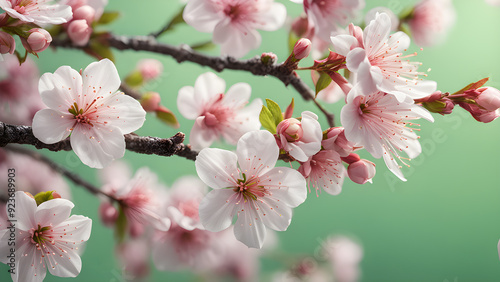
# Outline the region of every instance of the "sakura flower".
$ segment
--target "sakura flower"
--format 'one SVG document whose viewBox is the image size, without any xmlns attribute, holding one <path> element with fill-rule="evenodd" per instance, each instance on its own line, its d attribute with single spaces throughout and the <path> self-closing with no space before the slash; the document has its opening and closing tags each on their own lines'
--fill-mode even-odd
<svg viewBox="0 0 500 282">
<path fill-rule="evenodd" d="M 305 177 L 310 187 L 312 181 L 312 186 L 316 191 L 317 196 L 318 194 L 318 190 L 322 189 L 326 192 L 332 195 L 337 195 L 341 192 L 342 186 L 346 172 L 339 154 L 332 150 L 322 150 L 313 156 L 306 162 L 302 163 L 298 170 Z"/>
<path fill-rule="evenodd" d="M 250 1 L 244 0 L 190 0 L 187 4 L 183 13 L 183 17 L 186 22 L 200 32 L 206 32 L 213 33 L 213 43 L 221 45 L 221 53 L 238 58 L 242 57 L 251 50 L 259 47 L 261 43 L 261 37 L 257 30 L 273 31 L 279 29 L 284 23 L 286 16 L 286 9 L 284 5 L 279 3 L 275 3 L 274 0 L 254 0 Z"/>
<path fill-rule="evenodd" d="M 44 202 L 38 206 L 33 198 L 20 191 L 15 193 L 16 210 L 15 214 L 16 224 L 16 248 L 15 273 L 11 274 L 13 281 L 41 281 L 45 278 L 47 268 L 52 275 L 63 277 L 76 277 L 81 271 L 82 264 L 79 254 L 79 247 L 90 238 L 92 219 L 78 215 L 69 216 L 74 205 L 71 201 L 60 199 L 55 199 Z M 0 253 L 8 254 L 11 248 L 8 244 L 10 235 L 10 230 L 2 230 L 0 236 Z M 7 256 L 1 255 L 0 262 L 8 263 Z"/>
<path fill-rule="evenodd" d="M 344 236 L 335 236 L 327 239 L 323 245 L 323 250 L 333 269 L 335 281 L 344 282 L 353 282 L 358 281 L 361 275 L 361 271 L 359 265 L 363 257 L 363 250 L 359 243 L 348 237 Z"/>
<path fill-rule="evenodd" d="M 193 148 L 197 150 L 208 147 L 216 140 L 220 137 L 224 137 L 227 142 L 234 145 L 242 135 L 247 132 L 260 129 L 259 115 L 263 102 L 259 99 L 254 100 L 248 107 L 243 108 L 248 102 L 252 88 L 247 83 L 238 83 L 234 85 L 224 94 L 226 86 L 224 80 L 211 73 L 206 73 L 199 76 L 196 81 L 194 87 L 186 86 L 180 89 L 177 101 L 179 112 L 187 119 L 196 120 L 191 130 L 189 141 Z"/>
<path fill-rule="evenodd" d="M 144 231 L 144 227 L 148 226 L 152 226 L 157 229 L 165 231 L 169 229 L 170 225 L 170 221 L 161 210 L 163 196 L 165 196 L 164 187 L 158 183 L 157 176 L 147 168 L 142 168 L 137 171 L 132 179 L 128 181 L 113 181 L 103 187 L 104 191 L 118 199 L 120 201 L 121 209 L 125 213 L 130 234 L 134 237 L 141 235 Z M 111 172 L 119 171 L 123 166 L 112 167 Z M 117 175 L 118 179 L 122 175 L 126 175 L 126 172 L 121 172 Z"/>
<path fill-rule="evenodd" d="M 94 168 L 102 168 L 108 165 L 115 159 L 123 157 L 125 150 L 124 134 L 130 133 L 140 128 L 144 123 L 146 113 L 138 101 L 117 91 L 120 84 L 118 73 L 113 63 L 107 59 L 92 63 L 81 74 L 67 66 L 59 67 L 54 74 L 46 73 L 40 79 L 39 89 L 42 99 L 49 108 L 38 111 L 33 120 L 33 134 L 41 141 L 48 144 L 56 143 L 70 136 L 71 146 L 83 163 Z"/>
<path fill-rule="evenodd" d="M 151 247 L 148 241 L 144 238 L 140 238 L 138 239 L 134 239 L 123 242 L 117 245 L 116 250 L 116 254 L 122 266 L 122 268 L 124 279 L 131 280 L 139 280 L 148 276 L 150 272 L 150 267 L 149 258 L 151 250 Z"/>
<path fill-rule="evenodd" d="M 364 96 L 359 93 L 359 88 L 355 87 L 348 95 L 347 100 L 347 104 L 342 108 L 341 115 L 341 121 L 344 127 L 344 132 L 347 139 L 356 144 L 362 146 L 376 158 L 383 157 L 386 165 L 394 174 L 402 180 L 406 181 L 400 169 L 397 160 L 406 165 L 404 158 L 399 155 L 400 152 L 405 152 L 410 159 L 418 156 L 421 152 L 421 148 L 418 137 L 410 126 L 415 125 L 410 121 L 423 118 L 433 123 L 433 118 L 429 112 L 417 105 L 407 101 L 400 102 L 392 95 L 382 92 L 377 92 Z"/>
<path fill-rule="evenodd" d="M 290 154 L 292 157 L 301 162 L 305 162 L 312 156 L 318 152 L 321 148 L 322 133 L 320 124 L 319 124 L 317 115 L 309 111 L 303 111 L 301 122 L 293 118 L 282 120 L 277 127 L 277 138 L 278 146 Z"/>
<path fill-rule="evenodd" d="M 182 177 L 173 184 L 167 205 L 167 214 L 172 221 L 171 228 L 166 232 L 157 232 L 154 238 L 153 249 L 153 260 L 157 268 L 161 270 L 179 270 L 185 268 L 193 269 L 197 271 L 206 270 L 213 267 L 217 264 L 225 249 L 225 245 L 221 239 L 222 233 L 226 231 L 216 233 L 205 230 L 202 225 L 198 213 L 199 205 L 204 196 L 206 188 L 205 184 L 199 179 L 195 177 Z"/>
<path fill-rule="evenodd" d="M 329 40 L 331 33 L 337 29 L 348 25 L 356 16 L 358 12 L 364 8 L 365 4 L 364 0 L 304 0 L 304 9 L 315 30 L 315 35 L 325 40 Z"/>
<path fill-rule="evenodd" d="M 0 8 L 12 17 L 20 20 L 24 22 L 30 22 L 38 25 L 51 24 L 60 24 L 68 22 L 72 17 L 71 7 L 59 4 L 50 4 L 55 1 L 49 0 L 0 0 Z"/>
<path fill-rule="evenodd" d="M 408 21 L 412 37 L 414 38 L 416 44 L 422 46 L 432 46 L 444 41 L 448 32 L 455 22 L 456 15 L 452 0 L 421 0 L 415 7 Z"/>
<path fill-rule="evenodd" d="M 346 65 L 348 70 L 357 74 L 357 80 L 364 93 L 372 93 L 378 90 L 395 95 L 400 102 L 408 98 L 415 99 L 422 98 L 429 95 L 435 91 L 437 86 L 434 81 L 422 80 L 419 76 L 425 76 L 425 73 L 416 71 L 421 63 L 415 62 L 411 62 L 405 59 L 415 55 L 403 56 L 402 52 L 406 50 L 410 43 L 410 39 L 404 32 L 397 32 L 391 35 L 390 34 L 392 24 L 390 18 L 387 14 L 383 13 L 377 15 L 364 30 L 362 38 L 362 42 L 359 42 L 360 37 L 344 35 L 332 37 L 332 42 L 337 53 L 346 56 Z"/>
<path fill-rule="evenodd" d="M 283 231 L 287 229 L 291 221 L 293 207 L 300 205 L 307 198 L 306 183 L 302 175 L 294 169 L 283 167 L 274 167 L 280 151 L 275 144 L 275 137 L 267 131 L 253 131 L 243 135 L 238 142 L 236 154 L 229 151 L 212 148 L 203 149 L 199 154 L 195 163 L 198 175 L 208 186 L 214 189 L 206 195 L 200 204 L 199 211 L 200 220 L 206 229 L 213 232 L 224 230 L 230 226 L 236 214 L 237 218 L 234 228 L 235 237 L 249 247 L 256 248 L 262 247 L 266 234 L 265 226 L 278 231 Z"/>
</svg>

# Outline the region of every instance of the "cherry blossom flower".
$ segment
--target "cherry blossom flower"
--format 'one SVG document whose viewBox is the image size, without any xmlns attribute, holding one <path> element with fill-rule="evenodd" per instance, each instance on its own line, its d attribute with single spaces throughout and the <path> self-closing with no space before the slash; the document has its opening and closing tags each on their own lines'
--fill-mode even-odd
<svg viewBox="0 0 500 282">
<path fill-rule="evenodd" d="M 293 207 L 300 205 L 307 198 L 306 182 L 302 175 L 294 169 L 283 167 L 274 167 L 280 151 L 275 144 L 275 137 L 267 131 L 254 131 L 244 134 L 238 142 L 236 154 L 229 151 L 212 148 L 203 149 L 199 154 L 195 162 L 197 172 L 200 178 L 210 187 L 214 189 L 207 194 L 200 204 L 199 211 L 200 220 L 206 229 L 213 232 L 217 232 L 227 228 L 231 225 L 233 217 L 237 215 L 234 231 L 236 239 L 248 246 L 254 248 L 261 248 L 266 235 L 266 226 L 277 231 L 283 231 L 287 229 L 291 221 Z"/>
<path fill-rule="evenodd" d="M 360 95 L 359 88 L 355 87 L 348 95 L 347 100 L 347 104 L 342 108 L 341 115 L 341 121 L 344 127 L 344 132 L 347 139 L 356 144 L 362 146 L 376 158 L 383 157 L 386 165 L 394 174 L 402 180 L 406 181 L 400 169 L 397 160 L 406 165 L 404 158 L 399 155 L 400 152 L 405 152 L 410 159 L 418 156 L 421 152 L 421 147 L 412 125 L 418 125 L 411 122 L 412 120 L 423 118 L 429 121 L 433 122 L 433 118 L 430 113 L 423 108 L 410 102 L 400 102 L 392 95 L 382 92 L 376 92 L 366 96 Z"/>
<path fill-rule="evenodd" d="M 318 190 L 322 189 L 326 192 L 332 195 L 338 195 L 341 191 L 346 171 L 339 154 L 332 150 L 323 150 L 308 159 L 309 160 L 301 164 L 298 170 L 306 179 L 309 186 L 312 186 L 316 191 L 317 196 L 318 194 Z"/>
<path fill-rule="evenodd" d="M 320 124 L 319 124 L 317 115 L 309 111 L 302 112 L 302 117 L 301 122 L 294 118 L 286 119 L 280 122 L 277 127 L 277 140 L 278 146 L 290 154 L 292 157 L 301 162 L 305 162 L 312 156 L 318 152 L 321 148 L 322 133 Z"/>
<path fill-rule="evenodd" d="M 81 74 L 67 66 L 59 67 L 54 74 L 46 73 L 40 79 L 39 89 L 42 99 L 49 108 L 38 111 L 33 120 L 33 134 L 41 141 L 48 144 L 56 143 L 66 138 L 71 134 L 70 139 L 72 148 L 85 165 L 95 168 L 103 168 L 116 159 L 123 157 L 125 150 L 124 134 L 130 133 L 140 128 L 144 124 L 146 114 L 139 102 L 117 90 L 120 85 L 120 79 L 113 63 L 107 59 L 92 63 Z"/>
<path fill-rule="evenodd" d="M 116 255 L 120 262 L 122 266 L 123 278 L 128 281 L 132 280 L 134 281 L 139 280 L 148 276 L 150 272 L 150 267 L 149 258 L 151 250 L 151 246 L 146 238 L 140 238 L 136 239 L 128 240 L 121 243 L 116 246 Z"/>
<path fill-rule="evenodd" d="M 363 257 L 363 250 L 359 243 L 348 237 L 344 236 L 334 236 L 327 239 L 323 244 L 323 250 L 333 269 L 334 273 L 335 281 L 344 282 L 353 282 L 358 281 L 361 275 L 361 271 L 359 265 Z"/>
<path fill-rule="evenodd" d="M 31 22 L 38 25 L 51 24 L 60 24 L 68 22 L 72 17 L 71 7 L 66 5 L 56 4 L 51 5 L 52 0 L 0 0 L 0 8 L 12 17 L 20 20 L 24 22 Z"/>
<path fill-rule="evenodd" d="M 76 215 L 69 216 L 74 205 L 70 200 L 60 199 L 55 199 L 44 202 L 38 206 L 33 198 L 18 190 L 15 194 L 16 209 L 15 213 L 16 225 L 16 270 L 15 274 L 11 274 L 13 281 L 41 281 L 45 278 L 47 268 L 52 275 L 63 277 L 76 277 L 81 271 L 82 264 L 79 254 L 79 247 L 90 238 L 92 220 L 87 217 Z M 2 230 L 0 234 L 0 253 L 5 254 L 9 253 L 8 239 L 10 235 L 10 230 Z M 1 255 L 0 262 L 8 263 L 7 256 Z"/>
<path fill-rule="evenodd" d="M 224 94 L 226 86 L 224 80 L 212 73 L 204 73 L 197 78 L 194 87 L 190 86 L 186 86 L 180 89 L 177 101 L 179 112 L 187 119 L 196 120 L 191 130 L 189 141 L 193 148 L 197 150 L 208 147 L 216 140 L 220 137 L 224 137 L 227 142 L 234 145 L 242 135 L 247 132 L 260 129 L 259 115 L 263 102 L 259 99 L 255 99 L 248 107 L 243 108 L 248 102 L 252 88 L 247 83 L 238 83 L 234 85 Z"/>
<path fill-rule="evenodd" d="M 4 61 L 0 62 L 0 120 L 6 123 L 17 125 L 31 125 L 35 113 L 45 107 L 38 92 L 38 82 L 40 78 L 38 69 L 35 63 L 28 57 L 24 64 L 20 65 L 16 56 L 10 55 L 6 55 Z"/>
<path fill-rule="evenodd" d="M 223 55 L 233 56 L 237 58 L 242 57 L 251 50 L 259 47 L 261 43 L 261 37 L 257 30 L 273 31 L 279 29 L 284 23 L 286 16 L 286 9 L 284 5 L 279 3 L 275 3 L 274 0 L 254 0 L 250 1 L 244 0 L 190 0 L 187 4 L 184 10 L 183 17 L 186 22 L 200 32 L 206 32 L 213 33 L 213 42 L 221 45 L 221 51 Z"/>
<path fill-rule="evenodd" d="M 425 76 L 425 73 L 416 71 L 421 63 L 415 62 L 411 62 L 406 59 L 414 55 L 403 56 L 402 52 L 406 50 L 410 43 L 410 39 L 404 32 L 397 32 L 390 36 L 391 26 L 391 19 L 386 13 L 376 15 L 375 20 L 371 21 L 364 30 L 362 37 L 362 42 L 358 42 L 360 38 L 353 34 L 349 35 L 340 35 L 332 38 L 332 42 L 337 53 L 346 56 L 346 65 L 350 72 L 357 73 L 357 80 L 364 93 L 372 93 L 378 90 L 395 95 L 400 102 L 404 100 L 408 97 L 412 99 L 422 98 L 429 95 L 435 91 L 437 86 L 434 81 L 422 80 L 419 76 Z"/>
<path fill-rule="evenodd" d="M 152 252 L 155 265 L 159 270 L 166 270 L 173 271 L 188 268 L 197 271 L 207 270 L 217 265 L 224 250 L 225 244 L 221 239 L 222 233 L 227 231 L 217 232 L 211 232 L 206 230 L 201 223 L 198 213 L 199 205 L 204 196 L 207 187 L 199 178 L 187 176 L 179 179 L 173 184 L 167 204 L 167 215 L 172 221 L 171 228 L 166 232 L 157 232 L 154 238 L 153 248 Z"/>
<path fill-rule="evenodd" d="M 411 34 L 417 45 L 422 46 L 432 46 L 444 41 L 448 32 L 455 22 L 456 15 L 452 0 L 421 0 L 415 7 L 411 16 L 408 21 L 408 24 L 410 28 Z"/>
<path fill-rule="evenodd" d="M 170 228 L 170 221 L 162 211 L 163 200 L 166 199 L 166 188 L 158 183 L 157 176 L 145 167 L 138 170 L 132 179 L 128 180 L 122 176 L 127 176 L 126 167 L 122 165 L 116 166 L 112 165 L 103 178 L 108 179 L 114 172 L 116 179 L 104 185 L 103 190 L 116 198 L 121 202 L 121 207 L 126 217 L 130 234 L 134 237 L 141 235 L 144 231 L 144 227 L 148 226 L 152 226 L 157 229 L 165 231 Z"/>
<path fill-rule="evenodd" d="M 325 40 L 329 40 L 331 33 L 338 29 L 348 25 L 356 16 L 359 11 L 364 8 L 365 4 L 364 0 L 304 0 L 304 9 L 309 19 L 315 30 L 315 35 Z"/>
</svg>

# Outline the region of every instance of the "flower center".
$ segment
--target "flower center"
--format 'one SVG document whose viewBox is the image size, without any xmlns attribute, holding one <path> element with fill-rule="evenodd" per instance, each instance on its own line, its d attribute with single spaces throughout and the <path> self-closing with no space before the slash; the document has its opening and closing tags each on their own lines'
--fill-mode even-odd
<svg viewBox="0 0 500 282">
<path fill-rule="evenodd" d="M 88 124 L 92 126 L 94 126 L 93 125 L 90 118 L 88 116 L 83 110 L 79 108 L 76 102 L 68 109 L 68 113 L 69 112 L 74 115 L 74 119 L 75 119 L 77 123 Z"/>
<path fill-rule="evenodd" d="M 30 232 L 32 235 L 32 243 L 36 244 L 37 249 L 40 250 L 41 248 L 40 246 L 47 242 L 51 243 L 53 246 L 55 243 L 55 239 L 54 241 L 53 237 L 49 235 L 52 233 L 51 226 L 42 227 L 39 224 L 37 229 L 33 228 L 31 228 Z"/>
<path fill-rule="evenodd" d="M 32 4 L 32 0 L 20 0 L 15 1 L 12 1 L 12 6 L 15 11 L 21 14 L 25 14 L 28 7 L 28 6 L 32 6 L 38 4 L 37 2 L 33 3 Z"/>
<path fill-rule="evenodd" d="M 238 186 L 233 189 L 234 192 L 241 193 L 243 196 L 245 200 L 257 200 L 257 198 L 267 196 L 265 195 L 270 195 L 270 193 L 266 187 L 258 185 L 259 184 L 259 180 L 254 178 L 246 180 L 246 174 L 242 172 L 243 179 L 239 179 L 237 180 L 237 184 Z"/>
</svg>

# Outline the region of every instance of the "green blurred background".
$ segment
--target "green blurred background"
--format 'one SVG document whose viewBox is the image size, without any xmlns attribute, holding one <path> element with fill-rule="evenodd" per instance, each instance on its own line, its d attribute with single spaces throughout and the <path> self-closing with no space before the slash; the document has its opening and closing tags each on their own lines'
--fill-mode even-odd
<svg viewBox="0 0 500 282">
<path fill-rule="evenodd" d="M 262 281 L 268 280 L 276 270 L 285 268 L 294 262 L 291 255 L 314 255 L 322 241 L 330 234 L 346 234 L 358 239 L 364 248 L 364 257 L 361 265 L 363 281 L 500 281 L 500 263 L 496 247 L 500 236 L 500 187 L 499 183 L 500 165 L 500 121 L 484 124 L 477 122 L 466 112 L 458 107 L 451 116 L 443 117 L 436 115 L 434 124 L 422 121 L 421 142 L 424 152 L 411 163 L 411 168 L 403 170 L 409 182 L 402 182 L 389 172 L 382 161 L 376 159 L 377 173 L 372 184 L 358 185 L 346 179 L 341 195 L 335 196 L 311 193 L 304 204 L 295 209 L 294 216 L 288 231 L 279 233 L 279 256 L 262 260 Z M 423 70 L 431 68 L 428 79 L 438 81 L 438 88 L 443 91 L 456 91 L 469 83 L 490 76 L 489 86 L 500 88 L 500 31 L 500 7 L 491 7 L 481 0 L 453 1 L 457 11 L 457 21 L 444 44 L 421 51 L 414 44 L 411 51 L 420 51 L 416 60 L 423 62 Z M 100 223 L 97 212 L 99 200 L 79 187 L 72 186 L 73 199 L 76 205 L 72 213 L 85 215 L 93 218 L 93 232 L 82 257 L 83 267 L 81 274 L 73 281 L 122 281 L 120 268 L 114 256 L 113 232 Z M 183 119 L 176 109 L 177 90 L 186 85 L 193 85 L 197 75 L 211 70 L 189 63 L 177 64 L 173 59 L 143 52 L 115 52 L 117 67 L 123 78 L 141 58 L 157 58 L 165 65 L 165 74 L 146 88 L 160 92 L 164 104 L 175 112 L 181 124 L 180 130 L 188 134 L 193 122 Z M 178 0 L 153 0 L 147 1 L 111 0 L 106 10 L 122 12 L 121 18 L 109 27 L 115 34 L 132 35 L 144 35 L 157 30 L 181 8 Z M 247 72 L 225 71 L 219 75 L 226 80 L 227 86 L 244 81 L 252 85 L 252 97 L 272 98 L 284 108 L 293 97 L 296 101 L 296 115 L 303 110 L 317 111 L 312 103 L 304 103 L 293 89 L 288 89 L 277 79 L 265 77 L 254 77 Z M 177 157 L 167 158 L 143 155 L 127 152 L 125 158 L 135 169 L 147 166 L 159 175 L 163 182 L 170 186 L 180 175 L 196 174 L 193 162 Z M 60 65 L 69 65 L 76 69 L 85 68 L 93 59 L 77 50 L 44 51 L 37 61 L 42 73 L 55 71 Z M 287 57 L 287 33 L 285 28 L 275 32 L 262 32 L 263 43 L 259 50 L 253 51 L 246 58 L 268 51 L 276 53 L 280 62 Z M 96 171 L 83 165 L 72 152 L 44 153 L 99 186 Z M 203 42 L 210 39 L 210 34 L 202 34 L 187 26 L 181 26 L 173 32 L 162 36 L 160 40 L 173 44 Z M 148 120 L 138 134 L 165 137 L 170 137 L 178 131 L 159 123 L 152 115 L 148 115 Z M 168 273 L 153 270 L 150 281 L 197 281 L 201 279 L 188 272 Z M 397 13 L 416 1 L 368 1 L 365 11 L 376 6 L 387 6 Z M 301 13 L 301 6 L 282 0 L 287 7 L 290 16 L 295 17 Z M 0 265 L 0 281 L 10 280 L 6 265 Z M 336 122 L 340 124 L 338 116 L 342 102 L 326 107 L 337 114 Z M 47 274 L 46 281 L 67 281 Z M 308 72 L 301 72 L 301 76 L 312 86 Z M 218 48 L 207 52 L 217 56 Z M 327 128 L 324 118 L 320 117 L 323 128 Z M 372 159 L 367 153 L 364 158 Z"/>
</svg>

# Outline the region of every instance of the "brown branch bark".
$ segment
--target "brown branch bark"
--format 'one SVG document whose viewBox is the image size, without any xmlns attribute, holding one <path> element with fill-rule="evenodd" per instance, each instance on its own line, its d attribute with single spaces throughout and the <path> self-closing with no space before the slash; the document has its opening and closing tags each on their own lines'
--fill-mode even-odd
<svg viewBox="0 0 500 282">
<path fill-rule="evenodd" d="M 315 104 L 325 116 L 330 126 L 334 127 L 334 115 L 326 111 L 314 98 L 314 93 L 301 79 L 294 71 L 286 67 L 282 64 L 276 65 L 267 65 L 262 63 L 260 58 L 256 57 L 248 60 L 239 60 L 232 57 L 220 57 L 208 56 L 193 50 L 187 45 L 175 46 L 158 42 L 154 36 L 136 36 L 132 37 L 109 34 L 105 41 L 109 46 L 119 50 L 125 50 L 146 51 L 171 56 L 179 63 L 187 61 L 200 65 L 209 67 L 218 72 L 220 72 L 226 69 L 244 71 L 260 76 L 265 76 L 269 75 L 277 78 L 287 86 L 291 85 L 302 97 L 306 101 L 313 100 Z M 85 48 L 74 46 L 71 42 L 54 39 L 50 46 L 69 48 Z"/>
<path fill-rule="evenodd" d="M 142 154 L 152 154 L 169 157 L 175 155 L 177 155 L 192 160 L 196 160 L 197 152 L 192 150 L 188 145 L 183 144 L 185 135 L 181 131 L 175 135 L 169 138 L 148 137 L 138 136 L 134 134 L 129 134 L 125 135 L 126 148 L 131 151 Z M 26 144 L 31 145 L 38 149 L 47 149 L 51 151 L 71 151 L 72 149 L 69 139 L 64 140 L 53 144 L 46 144 L 40 141 L 33 135 L 32 128 L 28 126 L 20 126 L 10 125 L 0 122 L 0 147 L 4 147 L 8 144 Z"/>
</svg>

